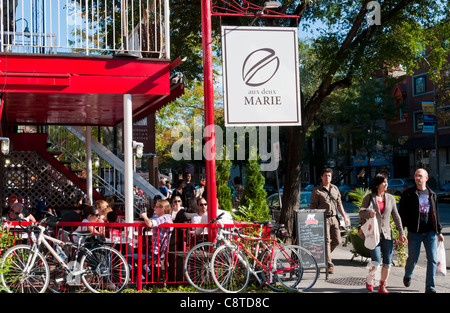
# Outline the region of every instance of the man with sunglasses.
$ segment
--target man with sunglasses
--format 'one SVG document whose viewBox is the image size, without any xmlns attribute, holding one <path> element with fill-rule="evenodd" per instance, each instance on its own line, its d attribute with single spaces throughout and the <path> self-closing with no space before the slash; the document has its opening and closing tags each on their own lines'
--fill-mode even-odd
<svg viewBox="0 0 450 313">
<path fill-rule="evenodd" d="M 203 220 L 207 220 L 207 202 L 205 198 L 202 197 L 197 199 L 197 213 L 192 217 L 191 222 L 197 224 L 202 223 L 202 218 L 203 216 Z M 200 227 L 196 229 L 196 234 L 198 235 L 202 234 L 203 228 Z"/>
<path fill-rule="evenodd" d="M 337 212 L 339 209 L 340 214 L 344 217 L 346 226 L 350 224 L 342 204 L 340 192 L 338 188 L 333 184 L 331 184 L 332 176 L 332 169 L 326 167 L 321 174 L 321 184 L 314 188 L 311 193 L 311 201 L 310 210 L 325 210 L 326 217 L 327 239 L 327 253 L 328 271 L 330 274 L 334 273 L 334 266 L 331 258 L 331 254 L 334 250 L 341 242 L 340 227 Z"/>
</svg>

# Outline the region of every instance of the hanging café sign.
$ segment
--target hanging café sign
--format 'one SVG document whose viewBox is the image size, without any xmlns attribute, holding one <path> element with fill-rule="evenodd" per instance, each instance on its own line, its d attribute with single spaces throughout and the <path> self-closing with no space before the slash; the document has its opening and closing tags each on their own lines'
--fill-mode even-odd
<svg viewBox="0 0 450 313">
<path fill-rule="evenodd" d="M 242 27 L 222 26 L 222 45 L 224 89 L 225 126 L 274 126 L 301 125 L 301 115 L 300 90 L 298 58 L 298 37 L 296 28 L 278 27 Z"/>
</svg>

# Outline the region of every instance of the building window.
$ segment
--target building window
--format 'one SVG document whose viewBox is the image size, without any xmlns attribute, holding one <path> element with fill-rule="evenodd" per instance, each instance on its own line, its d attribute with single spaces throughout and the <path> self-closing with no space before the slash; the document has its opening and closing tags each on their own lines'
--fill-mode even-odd
<svg viewBox="0 0 450 313">
<path fill-rule="evenodd" d="M 414 78 L 414 94 L 417 95 L 422 94 L 426 92 L 426 75 L 422 75 L 424 76 L 419 76 Z"/>
<path fill-rule="evenodd" d="M 414 112 L 414 131 L 417 132 L 421 132 L 423 128 L 423 112 L 421 111 L 417 111 L 419 112 Z"/>
</svg>

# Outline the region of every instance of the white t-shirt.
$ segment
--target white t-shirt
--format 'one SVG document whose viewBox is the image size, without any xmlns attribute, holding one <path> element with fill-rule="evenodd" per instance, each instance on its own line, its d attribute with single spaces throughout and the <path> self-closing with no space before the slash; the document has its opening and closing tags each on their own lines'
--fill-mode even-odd
<svg viewBox="0 0 450 313">
<path fill-rule="evenodd" d="M 198 224 L 203 223 L 207 223 L 208 218 L 207 217 L 207 211 L 205 214 L 201 216 L 197 214 L 194 215 L 191 219 L 191 223 Z M 196 227 L 196 234 L 198 235 L 202 234 L 203 230 L 203 228 L 202 227 L 198 227 L 197 229 Z M 206 222 L 203 221 L 207 220 L 206 221 Z"/>
<path fill-rule="evenodd" d="M 230 213 L 230 212 L 224 210 L 218 209 L 217 210 L 217 216 L 218 216 L 223 213 L 225 214 L 218 220 L 223 224 L 227 225 L 228 224 L 234 224 L 234 221 Z M 196 223 L 206 224 L 210 222 L 209 221 L 207 213 L 205 213 L 202 217 L 201 215 L 200 221 Z M 198 227 L 196 231 L 197 234 L 201 234 L 202 232 L 202 228 Z M 195 216 L 191 219 L 194 220 Z M 197 216 L 196 214 L 197 218 L 199 218 L 198 214 Z M 192 221 L 192 223 L 195 223 L 195 222 Z"/>
</svg>

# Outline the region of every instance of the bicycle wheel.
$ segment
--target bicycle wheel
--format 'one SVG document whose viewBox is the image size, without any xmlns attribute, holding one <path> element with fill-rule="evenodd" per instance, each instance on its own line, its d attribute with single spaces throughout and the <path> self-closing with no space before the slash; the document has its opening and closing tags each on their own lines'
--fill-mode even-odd
<svg viewBox="0 0 450 313">
<path fill-rule="evenodd" d="M 80 293 L 86 290 L 86 286 L 82 282 L 80 276 L 74 276 L 67 273 L 65 269 L 53 256 L 49 251 L 45 257 L 48 261 L 50 273 L 50 278 L 48 287 L 52 292 L 57 293 Z M 79 270 L 80 264 L 79 262 L 66 260 L 68 266 L 71 271 L 75 271 Z"/>
<path fill-rule="evenodd" d="M 206 243 L 201 243 L 195 246 L 187 253 L 184 264 L 184 274 L 187 280 L 193 287 L 202 292 L 213 292 L 218 290 L 218 288 L 212 277 L 211 272 L 211 259 L 215 249 L 215 244 L 208 242 L 204 242 Z"/>
<path fill-rule="evenodd" d="M 235 246 L 229 246 L 225 245 L 218 248 L 214 253 L 211 260 L 211 269 L 213 280 L 221 290 L 225 292 L 236 293 L 242 291 L 247 286 L 249 279 L 249 267 L 247 258 L 240 252 L 238 252 Z"/>
<path fill-rule="evenodd" d="M 7 292 L 12 293 L 42 293 L 46 291 L 49 283 L 49 270 L 48 263 L 40 252 L 36 252 L 36 258 L 33 264 L 30 267 L 30 262 L 32 261 L 33 253 L 30 246 L 26 245 L 17 245 L 7 250 L 4 254 L 0 269 L 2 285 L 5 287 Z"/>
<path fill-rule="evenodd" d="M 263 283 L 269 287 L 271 289 L 277 292 L 282 292 L 287 290 L 279 283 L 279 282 L 276 276 L 266 271 L 258 265 L 256 265 L 255 271 L 261 276 Z M 259 261 L 267 268 L 270 268 L 272 254 L 270 250 L 266 249 L 267 250 L 264 250 L 261 256 Z"/>
<path fill-rule="evenodd" d="M 94 248 L 82 256 L 80 261 L 82 274 L 81 278 L 83 283 L 91 292 L 98 293 L 105 291 L 117 293 L 123 290 L 129 281 L 130 274 L 130 270 L 127 262 L 123 255 L 115 249 L 108 246 L 100 246 Z"/>
<path fill-rule="evenodd" d="M 281 283 L 288 289 L 301 292 L 309 289 L 314 286 L 318 278 L 320 272 L 316 261 L 312 254 L 306 249 L 300 246 L 292 245 L 283 246 L 284 251 L 280 250 L 276 255 L 274 259 L 274 267 L 277 272 L 275 275 Z M 287 268 L 292 266 L 292 261 L 296 262 L 298 266 L 294 269 L 287 271 L 283 271 L 282 268 Z"/>
</svg>

